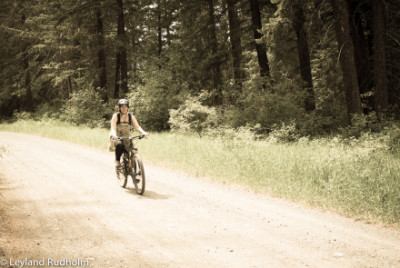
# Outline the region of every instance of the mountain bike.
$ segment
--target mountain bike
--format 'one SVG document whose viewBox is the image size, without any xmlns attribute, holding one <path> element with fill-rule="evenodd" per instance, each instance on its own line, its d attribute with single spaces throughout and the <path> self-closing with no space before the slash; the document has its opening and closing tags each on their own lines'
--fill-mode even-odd
<svg viewBox="0 0 400 268">
<path fill-rule="evenodd" d="M 116 170 L 117 179 L 119 180 L 121 187 L 125 188 L 127 184 L 129 175 L 132 180 L 137 194 L 143 195 L 145 188 L 145 173 L 143 163 L 138 153 L 138 149 L 134 145 L 134 140 L 141 139 L 145 136 L 141 135 L 139 136 L 132 136 L 128 138 L 119 137 L 118 139 L 122 141 L 124 145 L 125 149 L 122 155 L 122 159 L 121 164 Z M 127 146 L 124 144 L 130 144 Z"/>
</svg>

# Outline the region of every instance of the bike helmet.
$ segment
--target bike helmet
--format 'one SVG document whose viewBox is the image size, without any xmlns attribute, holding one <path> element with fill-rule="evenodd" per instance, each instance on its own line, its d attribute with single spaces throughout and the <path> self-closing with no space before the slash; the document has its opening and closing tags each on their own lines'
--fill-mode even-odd
<svg viewBox="0 0 400 268">
<path fill-rule="evenodd" d="M 129 108 L 129 101 L 126 99 L 120 99 L 118 102 L 118 106 L 121 107 L 121 105 L 127 105 Z"/>
</svg>

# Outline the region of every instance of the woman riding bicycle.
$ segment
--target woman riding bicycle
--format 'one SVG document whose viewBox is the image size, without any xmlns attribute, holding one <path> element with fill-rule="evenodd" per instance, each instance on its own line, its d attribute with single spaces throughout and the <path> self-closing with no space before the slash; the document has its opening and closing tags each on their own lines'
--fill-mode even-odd
<svg viewBox="0 0 400 268">
<path fill-rule="evenodd" d="M 125 137 L 126 138 L 130 136 L 130 130 L 132 125 L 141 135 L 148 137 L 148 133 L 141 128 L 137 121 L 135 117 L 132 113 L 128 113 L 129 105 L 129 101 L 125 99 L 119 99 L 118 104 L 119 112 L 114 114 L 111 120 L 111 135 L 114 141 L 115 145 L 115 164 L 117 168 L 120 166 L 120 162 L 121 156 L 125 149 L 129 148 L 130 144 L 125 144 L 117 138 L 121 137 Z"/>
</svg>

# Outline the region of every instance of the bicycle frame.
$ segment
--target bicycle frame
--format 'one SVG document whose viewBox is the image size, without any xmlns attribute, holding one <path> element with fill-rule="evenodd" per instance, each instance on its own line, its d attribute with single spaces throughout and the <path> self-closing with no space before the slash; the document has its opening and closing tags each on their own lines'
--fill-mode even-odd
<svg viewBox="0 0 400 268">
<path fill-rule="evenodd" d="M 139 155 L 138 154 L 138 149 L 134 145 L 133 140 L 137 139 L 141 139 L 145 136 L 142 135 L 138 136 L 132 136 L 128 138 L 121 137 L 118 139 L 122 141 L 129 140 L 129 147 L 124 149 L 122 160 L 122 170 L 121 174 L 125 177 L 121 180 L 120 176 L 117 171 L 117 176 L 120 181 L 120 185 L 125 188 L 128 180 L 128 176 L 131 176 L 137 193 L 141 195 L 144 193 L 145 187 L 145 176 L 143 164 Z M 125 142 L 124 145 L 125 147 Z"/>
</svg>

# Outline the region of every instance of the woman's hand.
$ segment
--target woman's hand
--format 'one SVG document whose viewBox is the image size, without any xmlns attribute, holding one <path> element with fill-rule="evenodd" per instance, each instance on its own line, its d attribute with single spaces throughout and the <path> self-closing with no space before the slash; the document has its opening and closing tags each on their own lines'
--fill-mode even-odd
<svg viewBox="0 0 400 268">
<path fill-rule="evenodd" d="M 142 133 L 143 138 L 147 138 L 149 135 L 149 133 L 144 131 Z"/>
</svg>

